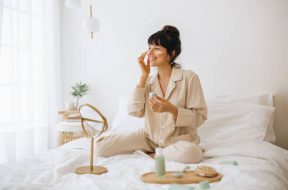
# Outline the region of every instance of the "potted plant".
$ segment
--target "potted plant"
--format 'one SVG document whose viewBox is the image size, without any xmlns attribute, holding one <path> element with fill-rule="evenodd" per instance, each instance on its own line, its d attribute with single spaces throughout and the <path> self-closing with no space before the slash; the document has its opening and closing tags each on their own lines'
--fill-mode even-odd
<svg viewBox="0 0 288 190">
<path fill-rule="evenodd" d="M 71 87 L 72 89 L 71 95 L 75 97 L 76 98 L 76 102 L 75 109 L 79 109 L 78 108 L 79 99 L 83 97 L 85 94 L 86 96 L 87 91 L 89 90 L 89 86 L 86 84 L 81 82 L 77 82 L 76 84 Z"/>
</svg>

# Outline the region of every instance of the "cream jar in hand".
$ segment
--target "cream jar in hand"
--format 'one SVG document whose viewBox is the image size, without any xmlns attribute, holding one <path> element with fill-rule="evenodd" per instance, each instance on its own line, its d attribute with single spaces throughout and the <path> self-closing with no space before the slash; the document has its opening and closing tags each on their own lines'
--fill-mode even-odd
<svg viewBox="0 0 288 190">
<path fill-rule="evenodd" d="M 149 98 L 156 97 L 158 95 L 154 92 L 150 92 L 149 94 Z"/>
</svg>

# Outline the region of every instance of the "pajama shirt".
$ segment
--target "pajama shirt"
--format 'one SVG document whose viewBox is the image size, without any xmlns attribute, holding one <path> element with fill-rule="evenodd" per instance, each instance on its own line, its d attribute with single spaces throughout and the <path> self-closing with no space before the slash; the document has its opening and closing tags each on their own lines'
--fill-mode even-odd
<svg viewBox="0 0 288 190">
<path fill-rule="evenodd" d="M 96 152 L 98 156 L 110 156 L 118 154 L 131 153 L 137 150 L 141 150 L 147 153 L 153 153 L 156 147 L 162 147 L 164 156 L 166 160 L 171 160 L 186 163 L 195 163 L 200 162 L 203 156 L 203 152 L 199 145 L 200 139 L 197 134 L 197 130 L 204 122 L 207 118 L 207 108 L 199 78 L 198 78 L 197 74 L 190 70 L 185 70 L 177 68 L 173 68 L 166 92 L 164 97 L 162 92 L 158 78 L 158 73 L 151 77 L 149 77 L 144 88 L 135 87 L 131 94 L 128 107 L 129 114 L 136 117 L 144 117 L 145 123 L 145 128 L 130 133 L 100 137 L 96 140 Z M 151 111 L 148 103 L 150 92 L 154 92 L 159 96 L 165 99 L 178 108 L 178 114 L 176 119 L 174 119 L 172 114 L 167 112 L 160 113 Z"/>
</svg>

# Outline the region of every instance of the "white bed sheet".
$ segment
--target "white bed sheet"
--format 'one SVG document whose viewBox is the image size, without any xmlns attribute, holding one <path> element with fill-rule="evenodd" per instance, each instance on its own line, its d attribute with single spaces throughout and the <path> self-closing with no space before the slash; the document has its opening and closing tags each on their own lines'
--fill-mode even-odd
<svg viewBox="0 0 288 190">
<path fill-rule="evenodd" d="M 167 190 L 170 185 L 146 184 L 139 179 L 143 173 L 153 170 L 154 166 L 154 160 L 139 150 L 130 155 L 119 155 L 108 158 L 95 158 L 95 164 L 99 164 L 108 168 L 109 172 L 101 175 L 78 175 L 73 172 L 76 167 L 83 165 L 88 165 L 89 155 L 89 141 L 84 138 L 72 142 L 60 147 L 29 159 L 11 164 L 0 165 L 0 189 L 27 189 L 31 190 L 36 189 L 62 189 L 77 190 L 81 189 L 90 190 L 115 190 Z M 214 167 L 224 176 L 221 181 L 211 184 L 211 189 L 220 190 L 241 190 L 281 190 L 288 189 L 288 151 L 275 146 L 266 142 L 246 142 L 232 145 L 226 145 L 219 143 L 217 146 L 213 145 L 205 145 L 205 156 L 210 158 L 206 158 L 202 163 L 208 164 Z M 174 162 L 166 162 L 167 170 L 181 170 L 185 165 Z M 239 166 L 225 165 L 219 164 L 221 161 L 234 160 L 238 162 Z M 191 164 L 192 169 L 198 165 Z M 188 184 L 191 186 L 197 186 L 197 184 Z"/>
</svg>

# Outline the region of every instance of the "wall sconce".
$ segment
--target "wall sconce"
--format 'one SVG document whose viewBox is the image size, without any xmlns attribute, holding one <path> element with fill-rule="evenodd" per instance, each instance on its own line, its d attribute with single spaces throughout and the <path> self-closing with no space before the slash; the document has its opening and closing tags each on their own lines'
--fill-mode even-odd
<svg viewBox="0 0 288 190">
<path fill-rule="evenodd" d="M 92 4 L 90 4 L 90 17 L 87 18 L 83 20 L 82 26 L 84 31 L 92 33 L 91 34 L 91 39 L 93 39 L 93 34 L 94 32 L 98 32 L 100 28 L 100 23 L 96 17 L 93 17 L 92 6 Z"/>
<path fill-rule="evenodd" d="M 82 25 L 83 30 L 86 32 L 92 33 L 91 34 L 91 39 L 93 39 L 93 36 L 94 32 L 98 32 L 100 28 L 100 24 L 99 20 L 95 17 L 93 17 L 92 2 L 92 0 L 90 0 L 89 13 L 90 17 L 87 18 L 83 20 Z M 77 8 L 81 7 L 82 3 L 81 0 L 65 0 L 65 5 L 69 8 Z"/>
</svg>

